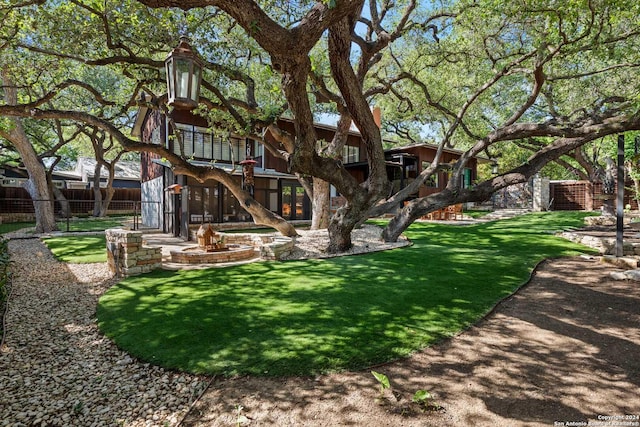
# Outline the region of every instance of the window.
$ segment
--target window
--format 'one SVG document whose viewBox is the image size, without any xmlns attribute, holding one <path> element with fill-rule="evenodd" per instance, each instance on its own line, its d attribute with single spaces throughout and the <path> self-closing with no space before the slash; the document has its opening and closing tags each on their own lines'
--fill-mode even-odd
<svg viewBox="0 0 640 427">
<path fill-rule="evenodd" d="M 471 187 L 472 177 L 472 171 L 470 168 L 466 168 L 463 170 L 463 174 L 461 178 L 461 187 L 463 188 L 467 188 Z"/>
<path fill-rule="evenodd" d="M 1 182 L 2 186 L 5 187 L 22 187 L 27 180 L 22 178 L 3 178 Z"/>
<path fill-rule="evenodd" d="M 350 163 L 355 163 L 359 161 L 360 159 L 360 147 L 356 146 L 351 146 L 345 145 L 343 148 L 343 163 L 347 164 Z"/>
<path fill-rule="evenodd" d="M 208 134 L 207 134 L 203 149 L 203 153 L 202 157 L 205 159 L 213 159 L 213 144 L 212 135 Z"/>
<path fill-rule="evenodd" d="M 155 127 L 157 128 L 154 128 L 151 134 L 151 143 L 155 145 L 160 145 L 160 127 Z"/>
<path fill-rule="evenodd" d="M 184 145 L 184 153 L 181 152 L 180 145 L 180 138 L 176 137 L 174 141 L 174 153 L 180 155 L 184 155 L 184 157 L 191 157 L 193 154 L 193 127 L 189 125 L 177 124 L 176 126 L 179 131 L 182 142 Z"/>
<path fill-rule="evenodd" d="M 245 138 L 231 137 L 225 138 L 211 132 L 206 128 L 203 128 L 185 124 L 175 124 L 179 131 L 184 147 L 184 153 L 181 152 L 179 138 L 174 138 L 174 146 L 173 150 L 175 154 L 182 155 L 187 158 L 192 157 L 205 160 L 216 160 L 227 163 L 236 162 L 236 163 L 246 159 L 246 153 L 247 143 Z M 261 167 L 264 150 L 263 146 L 251 140 L 248 144 L 255 144 L 254 151 L 256 159 L 259 163 L 255 166 Z"/>
<path fill-rule="evenodd" d="M 215 182 L 207 181 L 208 186 L 190 185 L 188 194 L 189 196 L 190 223 L 215 222 L 219 222 L 218 213 L 218 184 Z"/>
<path fill-rule="evenodd" d="M 437 188 L 439 185 L 439 181 L 438 172 L 436 171 L 425 181 L 424 185 L 427 187 Z M 422 172 L 426 169 L 431 166 L 431 162 L 422 162 Z"/>
<path fill-rule="evenodd" d="M 266 208 L 274 212 L 278 211 L 278 179 L 256 177 L 254 191 L 255 199 Z"/>
<path fill-rule="evenodd" d="M 207 158 L 204 153 L 205 149 L 205 146 L 211 146 L 211 134 L 204 128 L 195 128 L 195 132 L 193 133 L 194 147 L 193 156 L 197 158 Z"/>
<path fill-rule="evenodd" d="M 263 168 L 264 166 L 264 146 L 260 143 L 258 141 L 254 141 L 254 152 L 253 150 L 254 155 L 253 158 L 256 162 L 255 167 L 258 168 Z"/>
<path fill-rule="evenodd" d="M 234 162 L 236 163 L 245 159 L 246 158 L 245 151 L 245 140 L 243 139 L 233 137 L 225 141 L 218 138 L 214 139 L 214 155 L 216 159 L 225 162 Z"/>
<path fill-rule="evenodd" d="M 213 149 L 212 158 L 215 159 L 221 160 L 222 158 L 223 141 L 220 137 L 214 136 L 213 139 Z"/>
</svg>

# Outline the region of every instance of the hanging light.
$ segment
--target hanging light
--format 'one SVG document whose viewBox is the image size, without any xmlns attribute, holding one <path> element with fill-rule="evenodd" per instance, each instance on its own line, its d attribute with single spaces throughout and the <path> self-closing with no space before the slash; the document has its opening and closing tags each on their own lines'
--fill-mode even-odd
<svg viewBox="0 0 640 427">
<path fill-rule="evenodd" d="M 243 181 L 245 187 L 252 187 L 254 184 L 254 168 L 257 162 L 251 158 L 248 158 L 239 162 L 243 169 Z"/>
<path fill-rule="evenodd" d="M 168 91 L 168 105 L 177 108 L 190 110 L 197 107 L 199 100 L 200 87 L 202 75 L 203 62 L 189 44 L 190 41 L 188 37 L 182 36 L 177 47 L 172 50 L 165 61 L 165 65 Z"/>
<path fill-rule="evenodd" d="M 167 191 L 177 195 L 181 194 L 182 187 L 181 185 L 176 183 L 171 185 L 164 189 Z"/>
<path fill-rule="evenodd" d="M 493 161 L 491 165 L 491 172 L 493 176 L 498 175 L 499 171 L 499 166 L 497 160 L 493 160 Z"/>
</svg>

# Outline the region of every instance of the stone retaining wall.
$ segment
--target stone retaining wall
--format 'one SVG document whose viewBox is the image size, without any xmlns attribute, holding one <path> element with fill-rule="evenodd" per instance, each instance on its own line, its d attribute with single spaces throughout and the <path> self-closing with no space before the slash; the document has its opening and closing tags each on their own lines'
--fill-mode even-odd
<svg viewBox="0 0 640 427">
<path fill-rule="evenodd" d="M 161 248 L 145 247 L 142 242 L 142 233 L 139 231 L 133 231 L 121 229 L 105 229 L 108 263 L 110 271 L 121 277 L 126 277 L 149 272 L 157 268 L 161 267 L 162 259 Z"/>
<path fill-rule="evenodd" d="M 576 232 L 566 231 L 568 232 L 561 232 L 560 236 L 566 239 L 598 250 L 603 255 L 614 255 L 616 252 L 616 237 L 604 237 L 588 235 Z M 640 243 L 624 241 L 623 244 L 623 256 L 640 256 Z"/>
<path fill-rule="evenodd" d="M 237 262 L 249 259 L 255 257 L 255 251 L 253 246 L 249 246 L 241 245 L 242 246 L 232 248 L 228 251 L 210 252 L 205 252 L 197 253 L 185 251 L 170 251 L 172 262 L 175 262 L 185 264 L 201 264 L 218 263 Z"/>
<path fill-rule="evenodd" d="M 222 239 L 225 244 L 229 244 L 246 245 L 251 246 L 258 247 L 263 244 L 263 238 L 270 240 L 274 237 L 270 235 L 266 235 L 261 237 L 260 234 L 242 233 L 219 233 Z"/>
<path fill-rule="evenodd" d="M 223 240 L 226 244 L 232 244 L 251 245 L 260 250 L 260 258 L 267 260 L 279 260 L 290 253 L 294 247 L 294 240 L 288 237 L 282 236 L 265 235 L 246 233 L 229 233 L 227 234 L 221 233 Z"/>
<path fill-rule="evenodd" d="M 273 234 L 241 233 L 219 233 L 225 244 L 249 245 L 259 249 L 261 258 L 267 260 L 278 260 L 287 255 L 294 249 L 294 242 L 291 238 L 283 236 L 274 236 Z"/>
<path fill-rule="evenodd" d="M 265 243 L 261 245 L 260 250 L 260 255 L 262 259 L 271 260 L 279 260 L 283 257 L 291 253 L 294 248 L 294 243 L 293 239 L 286 237 L 274 237 L 272 243 Z"/>
</svg>

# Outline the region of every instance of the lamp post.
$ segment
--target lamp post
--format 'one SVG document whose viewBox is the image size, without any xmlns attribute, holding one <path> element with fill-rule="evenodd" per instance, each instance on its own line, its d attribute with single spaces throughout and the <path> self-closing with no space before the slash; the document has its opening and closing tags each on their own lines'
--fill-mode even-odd
<svg viewBox="0 0 640 427">
<path fill-rule="evenodd" d="M 177 108 L 190 110 L 196 108 L 198 104 L 202 74 L 203 62 L 189 44 L 189 37 L 182 36 L 177 47 L 170 52 L 165 61 L 168 97 L 168 105 Z"/>
</svg>

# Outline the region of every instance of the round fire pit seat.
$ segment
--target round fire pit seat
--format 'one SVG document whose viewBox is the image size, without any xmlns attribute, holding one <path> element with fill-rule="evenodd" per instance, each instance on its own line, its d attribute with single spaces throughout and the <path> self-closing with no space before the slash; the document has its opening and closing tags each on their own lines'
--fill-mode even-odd
<svg viewBox="0 0 640 427">
<path fill-rule="evenodd" d="M 244 261 L 256 257 L 256 253 L 253 246 L 244 245 L 228 244 L 226 250 L 208 252 L 203 248 L 196 246 L 186 248 L 182 250 L 174 250 L 170 251 L 171 258 L 171 262 L 183 264 L 211 264 Z"/>
</svg>

